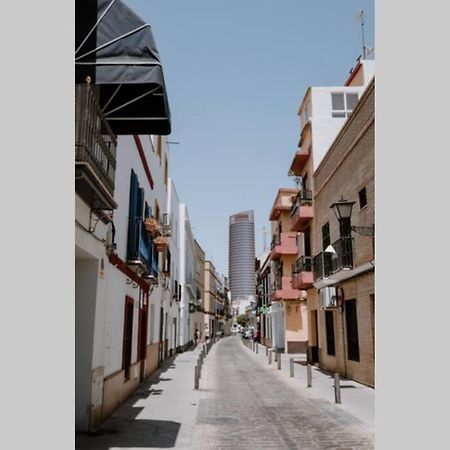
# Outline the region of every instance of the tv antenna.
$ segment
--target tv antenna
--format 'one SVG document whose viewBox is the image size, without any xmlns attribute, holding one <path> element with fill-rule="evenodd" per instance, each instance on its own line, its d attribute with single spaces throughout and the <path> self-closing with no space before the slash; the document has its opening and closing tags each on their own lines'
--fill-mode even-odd
<svg viewBox="0 0 450 450">
<path fill-rule="evenodd" d="M 364 22 L 365 14 L 364 10 L 361 10 L 356 13 L 356 20 L 361 23 L 362 40 L 363 54 L 363 59 L 366 59 L 366 48 L 365 43 L 364 26 Z"/>
</svg>

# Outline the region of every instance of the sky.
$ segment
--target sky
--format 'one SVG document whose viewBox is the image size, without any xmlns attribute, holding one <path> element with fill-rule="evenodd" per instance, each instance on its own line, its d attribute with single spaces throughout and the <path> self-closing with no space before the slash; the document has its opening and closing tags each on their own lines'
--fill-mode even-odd
<svg viewBox="0 0 450 450">
<path fill-rule="evenodd" d="M 174 182 L 181 201 L 186 204 L 195 237 L 217 269 L 224 275 L 228 275 L 228 216 L 252 208 L 255 212 L 255 226 L 256 256 L 263 251 L 263 226 L 266 230 L 266 244 L 270 243 L 270 223 L 268 217 L 278 189 L 282 187 L 295 187 L 294 180 L 287 175 L 299 139 L 300 123 L 297 114 L 300 103 L 309 86 L 342 86 L 363 50 L 361 26 L 355 17 L 357 11 L 364 9 L 366 16 L 364 27 L 366 46 L 374 47 L 374 0 L 365 0 L 123 0 L 151 26 L 163 67 L 172 119 L 172 133 L 168 140 L 180 143 L 170 145 L 170 175 Z"/>
</svg>

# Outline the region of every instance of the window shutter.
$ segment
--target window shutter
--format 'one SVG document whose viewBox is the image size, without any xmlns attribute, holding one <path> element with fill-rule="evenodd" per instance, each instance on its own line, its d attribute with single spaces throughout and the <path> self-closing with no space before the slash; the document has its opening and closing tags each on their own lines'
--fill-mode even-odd
<svg viewBox="0 0 450 450">
<path fill-rule="evenodd" d="M 128 234 L 127 247 L 127 260 L 135 260 L 138 255 L 139 231 L 136 220 L 136 208 L 138 196 L 138 181 L 137 176 L 132 169 L 131 173 L 130 184 L 129 209 Z"/>
</svg>

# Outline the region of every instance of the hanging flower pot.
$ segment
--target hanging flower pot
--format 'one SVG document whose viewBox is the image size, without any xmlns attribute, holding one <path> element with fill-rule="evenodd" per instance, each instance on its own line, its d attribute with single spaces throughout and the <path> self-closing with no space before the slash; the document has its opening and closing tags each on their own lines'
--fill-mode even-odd
<svg viewBox="0 0 450 450">
<path fill-rule="evenodd" d="M 161 252 L 168 248 L 168 238 L 161 236 L 160 236 L 155 239 L 155 244 L 158 251 L 159 252 Z"/>
<path fill-rule="evenodd" d="M 153 236 L 157 234 L 159 232 L 160 228 L 160 224 L 156 219 L 152 218 L 146 218 L 144 221 L 145 227 L 148 233 L 149 233 Z"/>
</svg>

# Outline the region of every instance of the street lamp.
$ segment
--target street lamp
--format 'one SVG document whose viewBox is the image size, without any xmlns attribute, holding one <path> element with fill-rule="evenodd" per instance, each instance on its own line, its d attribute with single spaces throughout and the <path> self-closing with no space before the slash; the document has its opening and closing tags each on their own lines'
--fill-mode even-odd
<svg viewBox="0 0 450 450">
<path fill-rule="evenodd" d="M 340 223 L 344 220 L 350 220 L 353 206 L 355 202 L 345 200 L 341 195 L 341 199 L 330 206 L 333 210 L 337 218 Z M 350 230 L 362 235 L 369 236 L 374 236 L 375 232 L 375 225 L 370 226 L 350 226 Z"/>
</svg>

